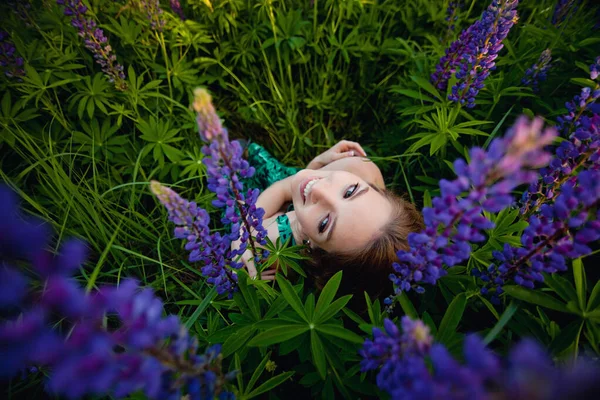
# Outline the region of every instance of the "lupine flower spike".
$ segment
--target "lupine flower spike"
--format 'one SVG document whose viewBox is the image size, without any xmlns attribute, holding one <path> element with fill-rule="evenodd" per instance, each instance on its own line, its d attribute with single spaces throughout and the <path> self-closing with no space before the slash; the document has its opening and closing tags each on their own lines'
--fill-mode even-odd
<svg viewBox="0 0 600 400">
<path fill-rule="evenodd" d="M 143 9 L 146 14 L 147 18 L 150 22 L 151 27 L 153 30 L 161 32 L 163 30 L 165 23 L 163 16 L 163 11 L 160 7 L 159 0 L 140 0 L 141 5 Z"/>
<path fill-rule="evenodd" d="M 189 258 L 190 262 L 200 262 L 202 274 L 208 278 L 208 282 L 215 285 L 219 294 L 227 293 L 231 297 L 236 289 L 237 276 L 234 270 L 241 268 L 243 264 L 235 260 L 245 252 L 249 245 L 257 263 L 268 253 L 257 246 L 266 244 L 266 231 L 262 225 L 264 209 L 255 207 L 259 192 L 256 188 L 245 191 L 241 179 L 251 177 L 255 171 L 242 156 L 243 150 L 237 141 L 229 142 L 228 134 L 214 108 L 211 97 L 205 89 L 197 89 L 192 107 L 197 113 L 197 121 L 200 137 L 210 144 L 203 146 L 202 151 L 206 156 L 202 161 L 207 167 L 208 189 L 217 195 L 212 205 L 225 209 L 220 222 L 231 226 L 231 234 L 210 233 L 208 213 L 192 202 L 188 202 L 172 190 L 161 185 L 157 182 L 152 182 L 151 190 L 169 211 L 169 219 L 178 226 L 175 230 L 175 237 L 187 240 L 186 250 L 191 251 Z M 242 245 L 235 252 L 230 249 L 232 242 L 239 239 Z"/>
<path fill-rule="evenodd" d="M 453 181 L 440 180 L 441 196 L 433 199 L 433 207 L 422 209 L 426 228 L 423 232 L 409 234 L 408 239 L 410 250 L 397 252 L 399 262 L 392 264 L 396 273 L 390 275 L 398 293 L 412 289 L 420 292 L 424 292 L 423 283 L 435 284 L 438 278 L 446 274 L 443 266 L 454 266 L 468 259 L 471 251 L 470 242 L 480 242 L 485 239 L 484 230 L 493 228 L 493 223 L 483 215 L 483 211 L 498 212 L 513 204 L 512 190 L 521 184 L 530 183 L 537 177 L 537 173 L 531 170 L 549 163 L 550 155 L 542 149 L 552 142 L 557 133 L 552 129 L 541 130 L 543 123 L 539 118 L 530 123 L 526 117 L 521 117 L 505 136 L 492 141 L 488 151 L 478 148 L 470 149 L 470 164 L 461 159 L 456 160 L 453 167 L 458 178 Z M 392 299 L 388 298 L 385 303 L 391 304 Z"/>
<path fill-rule="evenodd" d="M 373 327 L 373 340 L 366 339 L 359 353 L 362 357 L 361 372 L 377 370 L 376 382 L 378 387 L 389 394 L 392 399 L 441 399 L 454 400 L 508 398 L 513 399 L 535 398 L 542 400 L 554 400 L 570 398 L 583 398 L 584 393 L 592 393 L 598 389 L 597 377 L 600 372 L 597 365 L 582 359 L 573 367 L 560 369 L 554 366 L 550 357 L 539 344 L 531 340 L 524 340 L 513 348 L 505 362 L 487 348 L 477 335 L 469 335 L 465 338 L 463 349 L 465 364 L 461 365 L 442 344 L 434 343 L 427 326 L 421 320 L 412 320 L 406 316 L 401 319 L 402 332 L 389 318 L 384 320 L 384 331 Z"/>
<path fill-rule="evenodd" d="M 71 17 L 71 25 L 78 30 L 78 35 L 84 39 L 85 47 L 92 52 L 94 58 L 98 64 L 102 67 L 102 71 L 106 74 L 110 82 L 115 84 L 116 89 L 123 91 L 127 88 L 123 66 L 118 63 L 111 47 L 102 29 L 98 28 L 96 22 L 91 18 L 87 18 L 86 13 L 89 9 L 79 0 L 57 0 L 57 4 L 64 6 L 64 15 Z"/>
<path fill-rule="evenodd" d="M 552 61 L 551 53 L 551 49 L 547 49 L 542 52 L 536 64 L 526 70 L 525 76 L 523 77 L 522 82 L 524 85 L 531 86 L 534 92 L 537 93 L 539 92 L 539 83 L 547 79 L 547 73 L 551 66 L 550 62 Z"/>
<path fill-rule="evenodd" d="M 233 394 L 224 390 L 224 383 L 233 376 L 222 374 L 219 345 L 208 348 L 204 354 L 198 354 L 198 345 L 175 315 L 163 317 L 163 304 L 150 289 L 140 289 L 134 280 L 125 280 L 117 287 L 102 287 L 89 295 L 71 276 L 86 259 L 86 246 L 80 241 L 67 241 L 56 256 L 45 251 L 48 233 L 45 224 L 30 223 L 19 214 L 14 194 L 5 187 L 0 187 L 0 308 L 7 318 L 0 322 L 0 379 L 10 378 L 26 368 L 43 367 L 48 371 L 47 391 L 70 399 L 111 395 L 121 399 L 141 390 L 150 399 L 180 399 L 182 395 L 189 394 L 191 398 L 224 399 L 232 398 Z M 30 286 L 33 279 L 28 278 L 15 267 L 21 260 L 29 260 L 32 270 L 41 282 Z M 107 316 L 110 321 L 110 331 L 103 321 Z"/>
<path fill-rule="evenodd" d="M 600 96 L 600 86 L 597 82 L 595 89 L 584 88 L 580 95 L 566 105 L 570 114 L 559 118 L 559 133 L 565 138 L 556 149 L 554 157 L 546 168 L 541 169 L 541 179 L 534 181 L 524 194 L 522 211 L 529 223 L 521 238 L 521 247 L 506 245 L 502 251 L 493 252 L 496 262 L 480 275 L 484 283 L 481 293 L 490 293 L 493 300 L 498 301 L 498 295 L 502 293 L 504 284 L 512 281 L 527 288 L 533 288 L 536 282 L 544 281 L 543 273 L 553 273 L 567 270 L 567 259 L 574 259 L 591 253 L 590 243 L 600 239 L 600 212 L 598 208 L 600 201 L 600 115 L 590 112 L 590 107 Z M 597 81 L 600 68 L 600 56 L 590 67 L 590 78 Z"/>
<path fill-rule="evenodd" d="M 167 209 L 169 213 L 169 220 L 176 225 L 174 236 L 179 239 L 186 240 L 185 248 L 190 252 L 189 261 L 193 263 L 201 263 L 201 273 L 208 278 L 206 282 L 215 285 L 218 294 L 227 294 L 231 296 L 236 289 L 237 281 L 237 276 L 233 270 L 241 268 L 243 264 L 232 261 L 237 254 L 230 251 L 231 239 L 226 235 L 222 236 L 219 232 L 211 234 L 209 226 L 210 219 L 207 211 L 197 206 L 195 202 L 190 202 L 184 199 L 171 189 L 164 186 L 154 180 L 151 184 L 151 190 L 159 200 Z"/>
<path fill-rule="evenodd" d="M 495 60 L 503 46 L 502 42 L 507 36 L 509 31 L 518 19 L 516 9 L 519 0 L 493 0 L 490 5 L 478 21 L 462 32 L 458 40 L 452 43 L 436 67 L 436 71 L 431 75 L 431 80 L 440 90 L 446 90 L 450 77 L 454 73 L 458 81 L 452 88 L 452 93 L 448 96 L 449 100 L 462 104 L 469 108 L 475 107 L 475 97 L 484 86 L 484 82 L 491 70 L 495 70 Z"/>
<path fill-rule="evenodd" d="M 243 150 L 237 141 L 229 142 L 227 130 L 223 127 L 220 119 L 216 114 L 210 94 L 204 89 L 196 89 L 193 107 L 197 114 L 197 120 L 200 137 L 210 145 L 202 147 L 202 151 L 206 156 L 202 162 L 207 166 L 208 184 L 208 189 L 217 194 L 217 199 L 212 202 L 214 206 L 225 209 L 225 213 L 221 223 L 232 225 L 231 240 L 237 240 L 239 236 L 238 230 L 242 228 L 242 240 L 241 255 L 248 244 L 257 261 L 261 258 L 257 244 L 266 245 L 266 231 L 262 225 L 264 210 L 255 207 L 259 193 L 259 189 L 249 189 L 245 192 L 241 179 L 252 177 L 255 171 L 242 156 Z M 250 234 L 255 231 L 255 240 Z"/>
</svg>

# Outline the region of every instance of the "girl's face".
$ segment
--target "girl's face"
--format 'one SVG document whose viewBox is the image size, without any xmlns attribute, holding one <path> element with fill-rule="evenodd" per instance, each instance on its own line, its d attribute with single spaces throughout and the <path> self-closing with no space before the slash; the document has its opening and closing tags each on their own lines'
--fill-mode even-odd
<svg viewBox="0 0 600 400">
<path fill-rule="evenodd" d="M 312 246 L 317 246 L 328 252 L 346 252 L 364 247 L 368 242 L 374 240 L 388 221 L 392 210 L 391 205 L 387 199 L 377 192 L 365 181 L 356 175 L 343 171 L 311 170 L 305 170 L 298 171 L 292 181 L 292 199 L 297 219 L 301 228 L 301 236 L 309 239 Z"/>
</svg>

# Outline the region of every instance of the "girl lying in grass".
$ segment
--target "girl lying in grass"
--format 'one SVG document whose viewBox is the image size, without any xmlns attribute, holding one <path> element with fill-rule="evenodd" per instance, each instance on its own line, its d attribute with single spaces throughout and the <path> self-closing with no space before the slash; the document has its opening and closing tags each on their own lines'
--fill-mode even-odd
<svg viewBox="0 0 600 400">
<path fill-rule="evenodd" d="M 396 251 L 408 249 L 407 237 L 409 233 L 421 231 L 424 227 L 421 216 L 415 206 L 387 190 L 380 169 L 366 157 L 366 153 L 358 143 L 344 140 L 318 156 L 307 165 L 306 169 L 299 170 L 284 166 L 276 160 L 262 147 L 254 143 L 247 146 L 248 160 L 257 171 L 249 186 L 264 189 L 258 198 L 256 206 L 264 208 L 265 212 L 263 224 L 273 242 L 279 237 L 284 241 L 290 239 L 292 243 L 304 243 L 307 248 L 308 261 L 307 272 L 314 277 L 317 287 L 322 287 L 330 277 L 340 270 L 344 271 L 341 292 L 360 294 L 365 290 L 373 296 L 391 293 L 392 285 L 388 275 L 393 272 L 392 263 L 396 261 Z M 253 260 L 252 252 L 248 249 L 241 258 L 253 278 L 259 275 Z M 275 269 L 260 272 L 260 279 L 274 280 Z M 237 249 L 240 241 L 232 243 L 232 248 Z"/>
</svg>

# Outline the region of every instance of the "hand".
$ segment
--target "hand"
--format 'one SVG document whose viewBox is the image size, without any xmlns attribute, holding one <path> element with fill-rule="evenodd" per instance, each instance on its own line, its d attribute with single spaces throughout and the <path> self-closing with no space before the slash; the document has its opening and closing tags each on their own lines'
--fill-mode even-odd
<svg viewBox="0 0 600 400">
<path fill-rule="evenodd" d="M 342 140 L 328 150 L 316 157 L 308 164 L 307 169 L 319 169 L 337 160 L 348 157 L 361 156 L 366 157 L 366 152 L 362 148 L 360 144 L 352 141 Z"/>
<path fill-rule="evenodd" d="M 249 275 L 252 279 L 258 279 L 258 272 L 255 265 L 254 258 L 250 250 L 246 250 L 242 256 L 240 262 L 241 260 L 246 267 Z M 275 280 L 276 269 L 270 268 L 271 269 L 266 269 L 260 272 L 260 280 L 267 280 L 271 281 Z"/>
</svg>

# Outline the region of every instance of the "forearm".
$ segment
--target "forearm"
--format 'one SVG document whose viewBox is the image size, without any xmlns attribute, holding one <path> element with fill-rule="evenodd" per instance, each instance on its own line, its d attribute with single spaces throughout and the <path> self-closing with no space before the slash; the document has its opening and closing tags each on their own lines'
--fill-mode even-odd
<svg viewBox="0 0 600 400">
<path fill-rule="evenodd" d="M 259 196 L 256 203 L 257 208 L 263 208 L 265 212 L 264 218 L 270 218 L 280 210 L 283 205 L 291 201 L 292 199 L 290 186 L 292 177 L 289 177 L 275 183 L 263 191 Z"/>
</svg>

